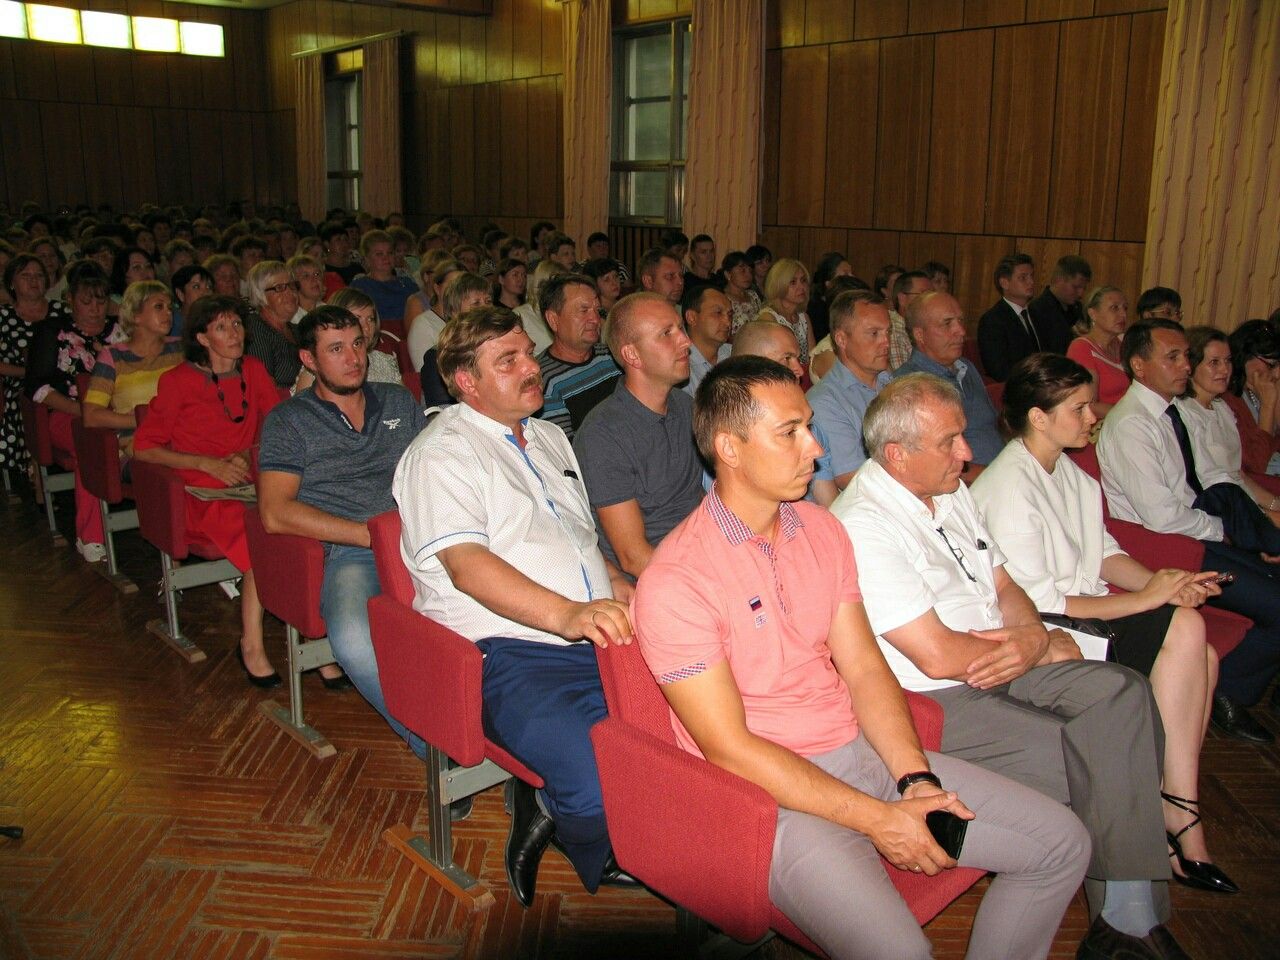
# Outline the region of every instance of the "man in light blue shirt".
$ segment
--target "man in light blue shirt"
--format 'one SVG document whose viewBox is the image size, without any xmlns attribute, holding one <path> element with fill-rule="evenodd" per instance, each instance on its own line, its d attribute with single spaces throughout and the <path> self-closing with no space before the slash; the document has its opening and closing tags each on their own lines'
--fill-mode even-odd
<svg viewBox="0 0 1280 960">
<path fill-rule="evenodd" d="M 895 378 L 918 372 L 933 374 L 952 384 L 960 392 L 966 423 L 964 438 L 972 450 L 973 458 L 961 476 L 967 482 L 972 482 L 984 466 L 992 461 L 1004 446 L 997 424 L 997 416 L 980 373 L 974 365 L 962 356 L 965 337 L 964 313 L 957 300 L 946 293 L 930 292 L 917 297 L 909 306 L 906 319 L 914 348 L 910 358 L 893 374 Z"/>
<path fill-rule="evenodd" d="M 813 411 L 814 424 L 824 435 L 836 487 L 843 490 L 866 459 L 862 433 L 862 422 L 869 404 L 891 378 L 888 372 L 890 348 L 889 335 L 891 324 L 887 308 L 869 291 L 848 291 L 837 296 L 830 309 L 832 339 L 837 361 L 821 382 L 808 391 L 808 400 Z"/>
<path fill-rule="evenodd" d="M 732 318 L 732 306 L 726 295 L 714 287 L 705 284 L 686 291 L 681 308 L 691 347 L 689 355 L 689 379 L 683 390 L 692 397 L 702 379 L 716 364 L 730 355 L 732 348 L 728 342 Z"/>
</svg>

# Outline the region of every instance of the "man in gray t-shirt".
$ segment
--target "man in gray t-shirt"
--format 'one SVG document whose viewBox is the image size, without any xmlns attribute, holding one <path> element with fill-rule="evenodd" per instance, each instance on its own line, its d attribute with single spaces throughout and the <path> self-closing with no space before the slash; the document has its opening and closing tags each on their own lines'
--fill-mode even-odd
<svg viewBox="0 0 1280 960">
<path fill-rule="evenodd" d="M 613 393 L 590 412 L 574 437 L 574 446 L 600 536 L 600 546 L 604 556 L 633 578 L 640 575 L 657 544 L 697 506 L 702 497 L 702 468 L 693 438 L 691 398 L 676 387 L 688 379 L 690 341 L 673 306 L 656 293 L 636 293 L 618 302 L 609 314 L 606 334 L 609 348 L 623 373 Z"/>
<path fill-rule="evenodd" d="M 394 384 L 368 383 L 366 346 L 358 319 L 342 308 L 323 305 L 305 316 L 297 326 L 301 361 L 316 378 L 314 385 L 274 408 L 263 425 L 260 448 L 258 488 L 260 512 L 266 531 L 309 537 L 324 542 L 326 560 L 320 605 L 335 658 L 362 695 L 422 757 L 426 746 L 386 713 L 367 621 L 367 599 L 381 592 L 366 523 L 369 518 L 396 506 L 390 489 L 400 456 L 425 425 L 423 412 L 406 389 Z"/>
</svg>

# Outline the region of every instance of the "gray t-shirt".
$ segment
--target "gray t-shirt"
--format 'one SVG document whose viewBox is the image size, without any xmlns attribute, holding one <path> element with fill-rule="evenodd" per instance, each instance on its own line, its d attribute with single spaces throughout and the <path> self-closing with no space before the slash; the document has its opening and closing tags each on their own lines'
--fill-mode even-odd
<svg viewBox="0 0 1280 960">
<path fill-rule="evenodd" d="M 598 509 L 636 499 L 643 517 L 646 539 L 654 547 L 698 506 L 703 496 L 702 479 L 703 470 L 694 441 L 692 424 L 693 400 L 682 391 L 675 388 L 669 392 L 666 415 L 660 417 L 634 397 L 626 387 L 624 378 L 618 378 L 614 392 L 589 413 L 574 437 L 573 445 L 596 521 L 601 550 L 610 562 L 617 564 L 617 556 L 599 521 Z"/>
<path fill-rule="evenodd" d="M 392 479 L 401 455 L 426 424 L 423 411 L 406 388 L 395 384 L 365 383 L 366 406 L 364 428 L 357 433 L 336 405 L 317 397 L 310 387 L 275 407 L 268 415 L 262 429 L 259 462 L 259 471 L 277 471 L 301 476 L 298 500 L 332 515 L 360 523 L 397 506 L 392 494 Z"/>
</svg>

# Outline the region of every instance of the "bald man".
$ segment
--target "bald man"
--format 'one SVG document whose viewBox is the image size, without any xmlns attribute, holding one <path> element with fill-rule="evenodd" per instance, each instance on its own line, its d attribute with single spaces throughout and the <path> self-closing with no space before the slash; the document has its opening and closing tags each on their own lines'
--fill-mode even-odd
<svg viewBox="0 0 1280 960">
<path fill-rule="evenodd" d="M 622 299 L 611 309 L 606 326 L 606 342 L 623 374 L 612 393 L 588 414 L 573 441 L 599 534 L 600 547 L 607 559 L 633 578 L 639 576 L 659 542 L 698 505 L 702 497 L 702 467 L 694 444 L 692 422 L 693 399 L 677 387 L 689 378 L 691 344 L 675 307 L 663 295 L 644 291 Z"/>
</svg>

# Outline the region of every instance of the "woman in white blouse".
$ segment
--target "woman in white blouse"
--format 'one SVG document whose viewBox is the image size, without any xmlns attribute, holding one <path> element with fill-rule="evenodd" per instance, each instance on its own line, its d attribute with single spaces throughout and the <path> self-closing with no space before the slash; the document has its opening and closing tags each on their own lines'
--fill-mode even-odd
<svg viewBox="0 0 1280 960">
<path fill-rule="evenodd" d="M 972 491 L 989 529 L 1007 558 L 1007 570 L 1042 612 L 1106 620 L 1115 637 L 1114 659 L 1148 676 L 1165 727 L 1164 780 L 1165 820 L 1178 882 L 1216 892 L 1236 892 L 1239 888 L 1211 862 L 1198 812 L 1198 758 L 1209 717 L 1218 668 L 1216 652 L 1206 644 L 1204 621 L 1194 609 L 1219 588 L 1206 583 L 1214 574 L 1168 569 L 1152 572 L 1126 554 L 1104 528 L 1101 486 L 1063 454 L 1064 449 L 1085 446 L 1094 423 L 1092 375 L 1085 367 L 1064 356 L 1038 352 L 1016 364 L 1005 387 L 1004 418 L 1015 437 L 973 484 Z M 1127 592 L 1110 595 L 1108 584 Z"/>
</svg>

